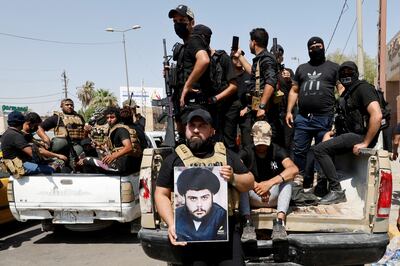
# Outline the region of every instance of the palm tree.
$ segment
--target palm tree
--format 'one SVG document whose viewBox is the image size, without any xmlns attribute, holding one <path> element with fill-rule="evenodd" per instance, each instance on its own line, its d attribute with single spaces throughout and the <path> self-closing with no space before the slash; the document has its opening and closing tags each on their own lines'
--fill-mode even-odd
<svg viewBox="0 0 400 266">
<path fill-rule="evenodd" d="M 96 90 L 93 98 L 90 104 L 91 106 L 98 107 L 102 107 L 117 106 L 118 104 L 117 98 L 113 95 L 113 93 L 106 89 L 99 89 L 97 90 Z"/>
<path fill-rule="evenodd" d="M 94 82 L 90 81 L 86 81 L 86 83 L 78 90 L 77 95 L 79 100 L 81 101 L 82 105 L 83 112 L 85 112 L 86 107 L 90 104 L 94 96 L 95 92 L 94 86 Z"/>
</svg>

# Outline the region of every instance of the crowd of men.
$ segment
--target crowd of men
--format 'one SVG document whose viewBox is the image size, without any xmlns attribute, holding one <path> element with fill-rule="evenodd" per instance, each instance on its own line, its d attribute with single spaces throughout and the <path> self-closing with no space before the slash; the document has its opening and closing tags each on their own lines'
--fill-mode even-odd
<svg viewBox="0 0 400 266">
<path fill-rule="evenodd" d="M 229 52 L 209 47 L 213 30 L 204 25 L 195 23 L 193 10 L 184 5 L 180 5 L 168 13 L 177 35 L 183 42 L 174 46 L 173 59 L 177 62 L 173 69 L 169 69 L 170 77 L 175 120 L 179 137 L 174 152 L 163 161 L 157 181 L 155 193 L 155 202 L 160 217 L 168 224 L 168 233 L 171 243 L 186 249 L 184 260 L 189 263 L 200 261 L 222 265 L 243 265 L 243 254 L 241 247 L 241 219 L 236 215 L 235 209 L 239 208 L 241 216 L 249 217 L 251 207 L 277 207 L 277 217 L 273 222 L 272 240 L 286 239 L 285 222 L 295 178 L 300 177 L 303 188 L 315 187 L 310 191 L 317 196 L 320 204 L 334 204 L 347 201 L 333 162 L 334 155 L 349 152 L 358 155 L 363 148 L 373 147 L 376 143 L 381 127 L 382 115 L 380 103 L 374 86 L 360 79 L 357 66 L 353 61 L 339 65 L 326 59 L 324 41 L 318 37 L 311 37 L 306 45 L 310 60 L 297 68 L 295 73 L 282 65 L 284 50 L 279 44 L 272 47 L 273 53 L 268 51 L 269 35 L 264 28 L 251 29 L 249 47 L 254 57 L 250 64 L 240 46 Z M 143 126 L 134 122 L 135 115 L 130 105 L 121 109 L 114 107 L 96 111 L 90 125 L 85 123 L 84 118 L 75 112 L 72 99 L 64 99 L 61 103 L 61 110 L 43 122 L 35 112 L 24 116 L 18 112 L 12 112 L 8 117 L 9 126 L 2 138 L 2 150 L 7 167 L 16 176 L 34 173 L 51 173 L 55 171 L 71 171 L 77 169 L 83 172 L 99 172 L 129 174 L 139 170 L 142 153 L 146 145 Z M 189 239 L 197 235 L 210 234 L 203 224 L 217 223 L 209 217 L 213 212 L 223 216 L 221 209 L 209 200 L 206 210 L 196 210 L 194 206 L 187 203 L 178 210 L 174 219 L 171 194 L 174 189 L 174 166 L 194 167 L 199 165 L 212 166 L 221 166 L 220 174 L 228 183 L 228 241 L 209 244 L 188 244 L 180 239 L 183 234 Z M 178 187 L 184 199 L 198 197 L 200 189 L 211 200 L 216 191 L 216 185 L 210 186 L 212 175 L 206 183 L 195 179 L 199 176 L 194 169 L 192 174 L 187 174 L 185 184 Z M 184 232 L 176 232 L 174 220 L 178 217 L 190 220 L 197 226 L 183 227 Z M 53 128 L 56 136 L 51 140 L 45 132 Z M 400 138 L 396 135 L 394 145 L 396 158 Z M 36 132 L 42 141 L 36 141 L 31 135 Z M 315 171 L 319 177 L 314 181 Z M 201 228 L 205 231 L 192 232 Z"/>
</svg>

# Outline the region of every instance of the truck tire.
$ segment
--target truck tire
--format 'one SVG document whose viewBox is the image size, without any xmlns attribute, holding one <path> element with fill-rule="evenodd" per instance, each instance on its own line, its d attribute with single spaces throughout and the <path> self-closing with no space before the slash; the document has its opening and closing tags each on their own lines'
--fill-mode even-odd
<svg viewBox="0 0 400 266">
<path fill-rule="evenodd" d="M 64 227 L 69 230 L 71 231 L 82 232 L 89 232 L 101 230 L 106 228 L 110 226 L 114 223 L 114 221 L 108 220 L 93 220 L 95 221 L 91 224 L 64 224 Z"/>
</svg>

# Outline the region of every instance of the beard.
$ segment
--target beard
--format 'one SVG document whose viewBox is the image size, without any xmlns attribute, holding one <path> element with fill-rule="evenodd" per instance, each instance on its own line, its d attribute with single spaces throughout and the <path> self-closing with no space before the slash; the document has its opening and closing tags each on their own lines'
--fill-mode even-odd
<svg viewBox="0 0 400 266">
<path fill-rule="evenodd" d="M 200 154 L 198 153 L 203 153 L 207 152 L 212 145 L 212 142 L 210 138 L 204 140 L 199 137 L 193 137 L 188 140 L 187 141 L 187 145 L 192 152 L 195 153 Z"/>
</svg>

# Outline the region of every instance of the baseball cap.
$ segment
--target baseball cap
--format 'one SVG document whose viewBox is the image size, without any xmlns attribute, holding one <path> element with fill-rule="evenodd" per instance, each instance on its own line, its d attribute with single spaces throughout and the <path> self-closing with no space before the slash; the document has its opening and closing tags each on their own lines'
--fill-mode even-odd
<svg viewBox="0 0 400 266">
<path fill-rule="evenodd" d="M 209 112 L 203 109 L 197 109 L 189 113 L 188 117 L 187 115 L 186 123 L 187 123 L 194 119 L 192 118 L 199 117 L 203 119 L 203 120 L 209 124 L 212 124 L 212 118 Z"/>
<path fill-rule="evenodd" d="M 265 145 L 269 146 L 271 143 L 272 129 L 269 123 L 265 121 L 258 121 L 253 125 L 252 130 L 253 141 L 255 146 L 260 145 Z"/>
<path fill-rule="evenodd" d="M 21 112 L 17 111 L 12 111 L 8 116 L 7 121 L 9 125 L 21 125 L 25 122 L 25 118 L 23 114 Z"/>
<path fill-rule="evenodd" d="M 177 12 L 179 15 L 186 16 L 192 20 L 194 19 L 194 14 L 192 10 L 188 7 L 185 5 L 180 5 L 174 9 L 171 9 L 168 14 L 169 19 L 170 18 L 174 18 L 173 17 Z"/>
</svg>

